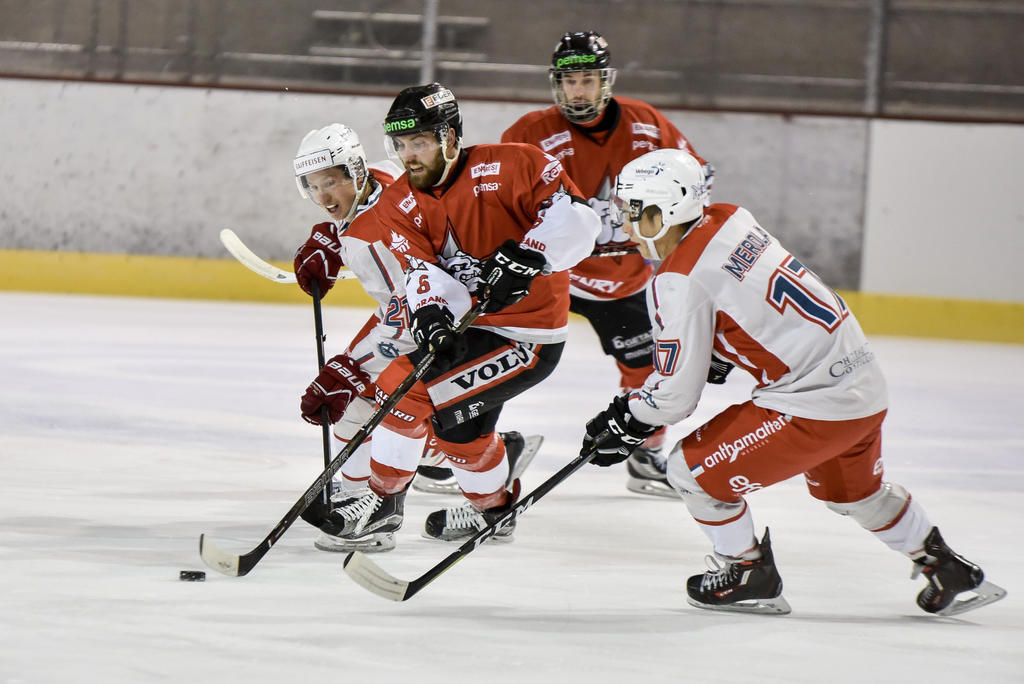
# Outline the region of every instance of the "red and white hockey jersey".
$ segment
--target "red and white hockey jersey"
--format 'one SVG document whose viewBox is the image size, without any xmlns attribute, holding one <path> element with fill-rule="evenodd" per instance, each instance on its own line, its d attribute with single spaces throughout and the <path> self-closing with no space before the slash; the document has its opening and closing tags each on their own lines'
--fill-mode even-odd
<svg viewBox="0 0 1024 684">
<path fill-rule="evenodd" d="M 820 420 L 845 420 L 870 416 L 887 408 L 887 389 L 879 365 L 860 326 L 841 298 L 767 233 L 747 210 L 731 204 L 713 204 L 660 266 L 648 290 L 648 305 L 652 315 L 655 344 L 655 368 L 641 390 L 630 395 L 629 409 L 641 421 L 661 426 L 681 421 L 694 411 L 705 383 L 712 352 L 751 373 L 758 383 L 751 396 L 755 405 L 796 416 Z"/>
<path fill-rule="evenodd" d="M 538 343 L 562 342 L 567 338 L 568 304 L 568 269 L 589 253 L 600 227 L 598 217 L 586 205 L 571 198 L 580 194 L 558 160 L 527 144 L 496 144 L 465 147 L 443 188 L 425 191 L 414 188 L 404 175 L 386 190 L 370 216 L 390 238 L 390 248 L 406 267 L 406 287 L 410 311 L 435 302 L 449 309 L 457 320 L 472 307 L 471 293 L 478 289 L 480 269 L 502 243 L 511 238 L 525 248 L 540 252 L 547 259 L 547 270 L 533 280 L 527 297 L 501 311 L 481 316 L 474 324 L 514 340 Z"/>
<path fill-rule="evenodd" d="M 367 214 L 379 201 L 385 188 L 393 184 L 401 170 L 389 160 L 369 165 L 376 181 L 367 199 L 357 207 L 356 214 L 349 223 L 335 222 L 326 224 L 339 246 L 339 254 L 343 262 L 356 276 L 366 292 L 377 302 L 378 306 L 371 317 L 353 339 L 346 351 L 375 380 L 381 371 L 394 359 L 413 351 L 416 347 L 408 328 L 404 275 L 402 266 L 389 249 L 386 234 L 379 234 L 379 225 L 367 219 Z"/>
<path fill-rule="evenodd" d="M 622 230 L 622 217 L 612 202 L 617 176 L 626 163 L 648 152 L 668 147 L 684 149 L 701 162 L 710 178 L 714 171 L 696 152 L 679 130 L 653 106 L 637 100 L 617 97 L 610 101 L 604 117 L 612 117 L 610 129 L 589 133 L 585 127 L 571 125 L 556 106 L 528 113 L 518 120 L 503 133 L 501 142 L 519 142 L 532 144 L 562 161 L 566 170 L 602 220 L 602 230 L 596 241 L 596 251 L 603 249 L 615 250 L 634 246 Z M 596 256 L 585 259 L 571 270 L 570 283 L 572 295 L 587 299 L 608 300 L 624 298 L 643 289 L 653 273 L 651 265 L 637 253 L 624 256 Z"/>
</svg>

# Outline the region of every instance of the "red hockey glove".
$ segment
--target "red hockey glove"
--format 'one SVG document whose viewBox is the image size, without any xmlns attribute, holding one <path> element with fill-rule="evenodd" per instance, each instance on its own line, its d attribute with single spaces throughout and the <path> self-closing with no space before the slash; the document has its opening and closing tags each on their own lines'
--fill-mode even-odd
<svg viewBox="0 0 1024 684">
<path fill-rule="evenodd" d="M 309 238 L 297 251 L 293 263 L 293 267 L 299 287 L 309 295 L 313 296 L 312 282 L 317 282 L 319 294 L 322 298 L 333 287 L 343 263 L 340 254 L 340 245 L 334 235 L 334 226 L 330 223 L 322 223 L 314 226 Z"/>
<path fill-rule="evenodd" d="M 593 448 L 595 437 L 607 430 L 610 434 L 597 446 L 597 454 L 591 462 L 603 468 L 623 461 L 652 434 L 656 431 L 657 427 L 642 422 L 633 417 L 629 411 L 626 397 L 616 396 L 607 409 L 601 412 L 587 423 L 581 453 L 586 453 Z"/>
<path fill-rule="evenodd" d="M 487 302 L 485 313 L 495 312 L 517 303 L 528 295 L 532 279 L 540 274 L 546 264 L 545 256 L 536 251 L 520 247 L 514 240 L 509 239 L 499 247 L 483 266 L 480 274 L 481 284 L 476 296 Z"/>
<path fill-rule="evenodd" d="M 301 399 L 300 409 L 303 419 L 312 424 L 321 425 L 320 408 L 325 405 L 328 409 L 330 423 L 335 423 L 340 419 L 351 402 L 366 390 L 371 383 L 371 378 L 355 361 L 346 355 L 342 354 L 334 357 L 327 362 L 317 377 L 307 388 Z"/>
</svg>

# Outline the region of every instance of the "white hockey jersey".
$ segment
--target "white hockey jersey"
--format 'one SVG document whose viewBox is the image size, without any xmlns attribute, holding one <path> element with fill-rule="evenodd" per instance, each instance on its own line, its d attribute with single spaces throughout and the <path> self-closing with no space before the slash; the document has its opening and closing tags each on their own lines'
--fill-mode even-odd
<svg viewBox="0 0 1024 684">
<path fill-rule="evenodd" d="M 383 191 L 402 171 L 391 161 L 370 164 L 376 181 L 369 196 L 357 209 L 355 217 L 348 223 L 334 222 L 334 236 L 340 246 L 339 253 L 343 262 L 356 276 L 367 293 L 377 302 L 378 306 L 371 317 L 351 342 L 346 352 L 375 380 L 381 372 L 392 360 L 415 350 L 416 346 L 409 331 L 409 318 L 405 294 L 405 275 L 401 265 L 388 247 L 389 236 L 380 235 L 376 223 L 361 217 L 377 204 Z"/>
<path fill-rule="evenodd" d="M 712 352 L 751 373 L 758 383 L 752 394 L 753 404 L 791 415 L 820 420 L 860 419 L 887 408 L 887 385 L 862 329 L 842 299 L 768 234 L 747 210 L 731 204 L 713 204 L 661 265 L 647 291 L 655 342 L 654 370 L 641 390 L 631 394 L 629 407 L 635 417 L 654 426 L 681 422 L 694 411 L 705 383 Z"/>
</svg>

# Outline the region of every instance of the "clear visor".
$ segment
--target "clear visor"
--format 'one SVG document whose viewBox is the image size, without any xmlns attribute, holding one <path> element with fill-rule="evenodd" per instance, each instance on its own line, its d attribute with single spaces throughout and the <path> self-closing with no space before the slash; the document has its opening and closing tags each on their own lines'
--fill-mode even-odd
<svg viewBox="0 0 1024 684">
<path fill-rule="evenodd" d="M 355 181 L 351 176 L 347 166 L 339 165 L 296 176 L 297 187 L 304 198 L 309 199 L 319 205 L 323 204 L 322 198 L 326 193 L 330 193 L 342 187 L 355 185 Z"/>
<path fill-rule="evenodd" d="M 384 144 L 388 159 L 404 168 L 406 160 L 415 158 L 421 160 L 432 158 L 441 147 L 441 140 L 447 136 L 448 126 L 444 125 L 437 129 L 420 131 L 396 135 L 385 134 Z"/>
<path fill-rule="evenodd" d="M 585 123 L 596 119 L 603 111 L 611 97 L 616 71 L 610 68 L 588 70 L 567 70 L 551 69 L 548 74 L 554 101 L 566 118 L 574 123 Z"/>
</svg>

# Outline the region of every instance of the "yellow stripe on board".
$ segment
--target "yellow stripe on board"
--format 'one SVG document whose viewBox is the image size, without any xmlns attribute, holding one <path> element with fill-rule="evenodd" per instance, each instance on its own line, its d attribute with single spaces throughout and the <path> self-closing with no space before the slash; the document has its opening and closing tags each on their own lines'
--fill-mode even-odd
<svg viewBox="0 0 1024 684">
<path fill-rule="evenodd" d="M 918 297 L 842 291 L 841 294 L 867 334 L 954 339 L 1024 344 L 1024 303 Z"/>
<path fill-rule="evenodd" d="M 274 283 L 251 272 L 233 259 L 207 259 L 154 256 L 13 250 L 0 250 L 0 290 L 269 302 L 308 303 L 309 299 L 296 285 Z M 867 334 L 940 338 L 1024 344 L 1024 303 L 1019 303 L 927 298 L 843 291 L 842 295 Z M 325 305 L 371 307 L 375 304 L 354 279 L 338 283 L 325 301 Z M 273 262 L 279 268 L 290 270 L 291 263 Z"/>
<path fill-rule="evenodd" d="M 8 290 L 84 294 L 294 303 L 309 303 L 310 298 L 294 284 L 275 283 L 252 272 L 233 259 L 208 259 L 158 256 L 10 250 L 0 250 L 0 289 Z M 339 281 L 325 300 L 325 305 L 373 307 L 375 303 L 364 291 L 356 279 Z M 291 270 L 291 263 L 273 262 L 279 268 Z"/>
</svg>

